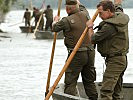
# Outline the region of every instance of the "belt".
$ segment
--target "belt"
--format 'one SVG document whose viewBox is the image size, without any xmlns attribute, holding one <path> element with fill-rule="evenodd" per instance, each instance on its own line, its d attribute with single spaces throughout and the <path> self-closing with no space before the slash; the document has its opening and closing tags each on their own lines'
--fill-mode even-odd
<svg viewBox="0 0 133 100">
<path fill-rule="evenodd" d="M 106 55 L 107 59 L 109 57 L 121 56 L 125 56 L 127 54 L 125 53 L 117 53 L 115 54 L 108 54 Z"/>
<path fill-rule="evenodd" d="M 86 47 L 82 47 L 77 50 L 78 51 L 87 51 L 89 49 Z M 67 48 L 68 51 L 73 51 L 73 48 Z"/>
</svg>

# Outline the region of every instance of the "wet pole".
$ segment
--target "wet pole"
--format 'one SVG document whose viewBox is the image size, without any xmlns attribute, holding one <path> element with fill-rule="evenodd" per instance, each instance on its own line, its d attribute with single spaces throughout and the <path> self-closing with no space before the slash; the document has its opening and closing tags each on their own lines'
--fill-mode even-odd
<svg viewBox="0 0 133 100">
<path fill-rule="evenodd" d="M 20 24 L 25 22 L 22 21 L 17 23 L 7 26 L 10 27 Z"/>
<path fill-rule="evenodd" d="M 46 97 L 49 91 L 50 81 L 52 68 L 53 61 L 55 48 L 57 35 L 57 32 L 54 32 L 54 37 L 52 49 L 50 61 L 48 74 L 46 88 L 45 97 Z M 57 16 L 60 16 L 60 12 L 62 0 L 58 0 L 58 11 Z"/>
<path fill-rule="evenodd" d="M 82 42 L 83 41 L 85 36 L 88 31 L 88 29 L 90 28 L 86 27 L 80 38 L 77 43 L 69 57 L 66 62 L 63 68 L 55 81 L 53 85 L 49 91 L 49 92 L 46 97 L 45 100 L 49 100 L 50 97 L 58 84 L 61 78 L 68 67 L 73 58 L 80 46 L 81 46 Z M 91 20 L 94 22 L 96 18 L 98 15 L 98 10 L 97 10 Z"/>
</svg>

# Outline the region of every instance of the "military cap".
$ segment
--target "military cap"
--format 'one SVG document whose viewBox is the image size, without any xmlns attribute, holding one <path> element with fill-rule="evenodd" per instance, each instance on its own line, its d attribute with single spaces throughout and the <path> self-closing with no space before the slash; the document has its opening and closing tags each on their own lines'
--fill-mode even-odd
<svg viewBox="0 0 133 100">
<path fill-rule="evenodd" d="M 76 5 L 77 4 L 77 0 L 66 0 L 66 4 L 64 5 Z"/>
</svg>

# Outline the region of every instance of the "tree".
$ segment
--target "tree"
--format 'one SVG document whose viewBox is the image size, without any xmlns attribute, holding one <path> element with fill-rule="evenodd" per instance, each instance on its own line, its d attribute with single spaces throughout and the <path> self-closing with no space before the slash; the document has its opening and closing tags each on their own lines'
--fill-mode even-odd
<svg viewBox="0 0 133 100">
<path fill-rule="evenodd" d="M 11 5 L 17 0 L 0 0 L 0 22 L 3 22 L 5 15 L 10 9 Z"/>
<path fill-rule="evenodd" d="M 10 7 L 16 0 L 0 0 L 0 12 L 7 13 L 9 11 Z"/>
</svg>

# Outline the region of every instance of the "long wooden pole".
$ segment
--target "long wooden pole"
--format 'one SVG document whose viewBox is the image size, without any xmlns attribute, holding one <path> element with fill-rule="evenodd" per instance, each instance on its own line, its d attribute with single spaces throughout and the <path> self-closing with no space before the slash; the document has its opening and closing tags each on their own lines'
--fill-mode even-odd
<svg viewBox="0 0 133 100">
<path fill-rule="evenodd" d="M 45 99 L 45 100 L 49 100 L 49 99 L 53 92 L 60 80 L 64 73 L 68 67 L 74 56 L 81 45 L 83 40 L 85 36 L 88 31 L 88 27 L 86 27 L 80 38 L 77 43 L 72 52 L 65 64 L 63 68 L 57 78 L 50 90 Z M 90 19 L 94 22 L 98 14 L 98 10 L 97 10 L 94 15 L 92 19 Z"/>
<path fill-rule="evenodd" d="M 57 32 L 54 32 L 54 37 L 52 49 L 50 61 L 48 74 L 47 81 L 46 88 L 45 97 L 49 91 L 50 81 L 52 68 L 53 61 L 55 48 L 57 35 Z M 60 16 L 60 12 L 62 0 L 59 0 L 58 5 L 58 11 L 57 16 Z"/>
<path fill-rule="evenodd" d="M 7 26 L 10 27 L 23 23 L 23 21 L 16 23 L 12 25 Z"/>
</svg>

